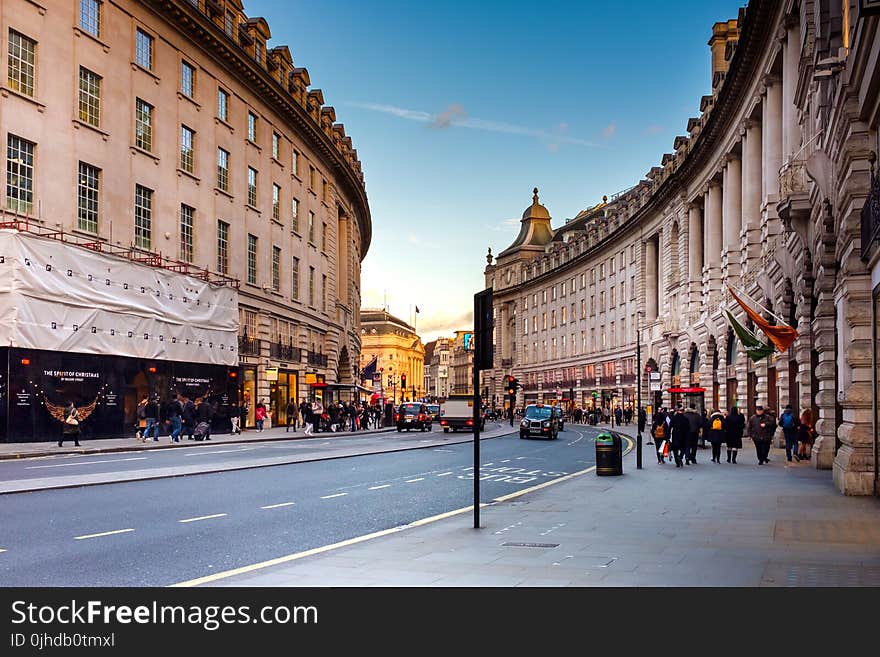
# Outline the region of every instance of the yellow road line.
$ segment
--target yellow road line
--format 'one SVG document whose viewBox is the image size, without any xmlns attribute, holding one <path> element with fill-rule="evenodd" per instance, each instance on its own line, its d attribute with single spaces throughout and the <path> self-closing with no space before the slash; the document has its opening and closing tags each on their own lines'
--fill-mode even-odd
<svg viewBox="0 0 880 657">
<path fill-rule="evenodd" d="M 206 516 L 198 517 L 187 519 L 179 520 L 178 523 L 186 523 L 216 518 L 223 517 L 227 515 L 226 513 L 222 513 L 216 514 Z"/>
<path fill-rule="evenodd" d="M 129 527 L 128 529 L 123 529 L 93 534 L 74 537 L 75 540 L 82 540 L 125 533 L 136 531 Z"/>
</svg>

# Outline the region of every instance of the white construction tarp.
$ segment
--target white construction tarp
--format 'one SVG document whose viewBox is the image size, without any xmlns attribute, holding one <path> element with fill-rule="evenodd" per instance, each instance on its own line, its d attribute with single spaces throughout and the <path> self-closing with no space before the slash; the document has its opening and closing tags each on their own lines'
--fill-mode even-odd
<svg viewBox="0 0 880 657">
<path fill-rule="evenodd" d="M 238 364 L 238 328 L 237 291 L 233 287 L 216 285 L 190 276 L 133 262 L 128 259 L 10 229 L 1 229 L 0 234 L 0 345 L 44 350 L 121 356 L 234 366 Z"/>
</svg>

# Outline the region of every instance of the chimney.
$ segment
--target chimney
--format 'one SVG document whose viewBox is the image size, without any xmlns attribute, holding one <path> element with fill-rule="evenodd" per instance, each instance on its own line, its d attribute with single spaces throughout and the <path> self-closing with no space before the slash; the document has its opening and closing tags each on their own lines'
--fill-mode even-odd
<svg viewBox="0 0 880 657">
<path fill-rule="evenodd" d="M 713 33 L 708 43 L 710 47 L 712 56 L 712 86 L 713 90 L 720 84 L 729 67 L 729 58 L 732 54 L 732 50 L 739 38 L 738 19 L 731 19 L 727 21 L 717 22 L 713 25 Z M 727 47 L 730 42 L 731 48 Z"/>
</svg>

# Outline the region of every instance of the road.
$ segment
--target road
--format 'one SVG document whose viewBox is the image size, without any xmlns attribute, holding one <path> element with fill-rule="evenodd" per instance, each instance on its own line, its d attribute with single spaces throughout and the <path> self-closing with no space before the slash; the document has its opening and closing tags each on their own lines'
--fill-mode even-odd
<svg viewBox="0 0 880 657">
<path fill-rule="evenodd" d="M 3 495 L 0 538 L 0 582 L 2 586 L 162 586 L 330 544 L 469 506 L 473 500 L 473 446 L 468 442 L 401 451 L 313 461 L 278 466 L 92 486 Z M 481 446 L 481 495 L 484 502 L 593 466 L 595 428 L 571 425 L 556 441 L 520 440 L 516 434 L 485 441 Z"/>
</svg>

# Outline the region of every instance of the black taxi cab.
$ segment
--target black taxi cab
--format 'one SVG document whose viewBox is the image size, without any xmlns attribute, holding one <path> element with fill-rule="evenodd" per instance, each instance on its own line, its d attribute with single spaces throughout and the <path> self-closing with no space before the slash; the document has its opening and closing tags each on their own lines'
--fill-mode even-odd
<svg viewBox="0 0 880 657">
<path fill-rule="evenodd" d="M 432 420 L 426 404 L 418 402 L 406 402 L 399 406 L 395 415 L 395 420 L 397 431 L 417 429 L 421 431 L 432 431 Z"/>
<path fill-rule="evenodd" d="M 524 416 L 520 424 L 520 438 L 542 437 L 548 439 L 556 439 L 560 430 L 559 417 L 553 407 L 538 403 L 527 406 Z"/>
</svg>

